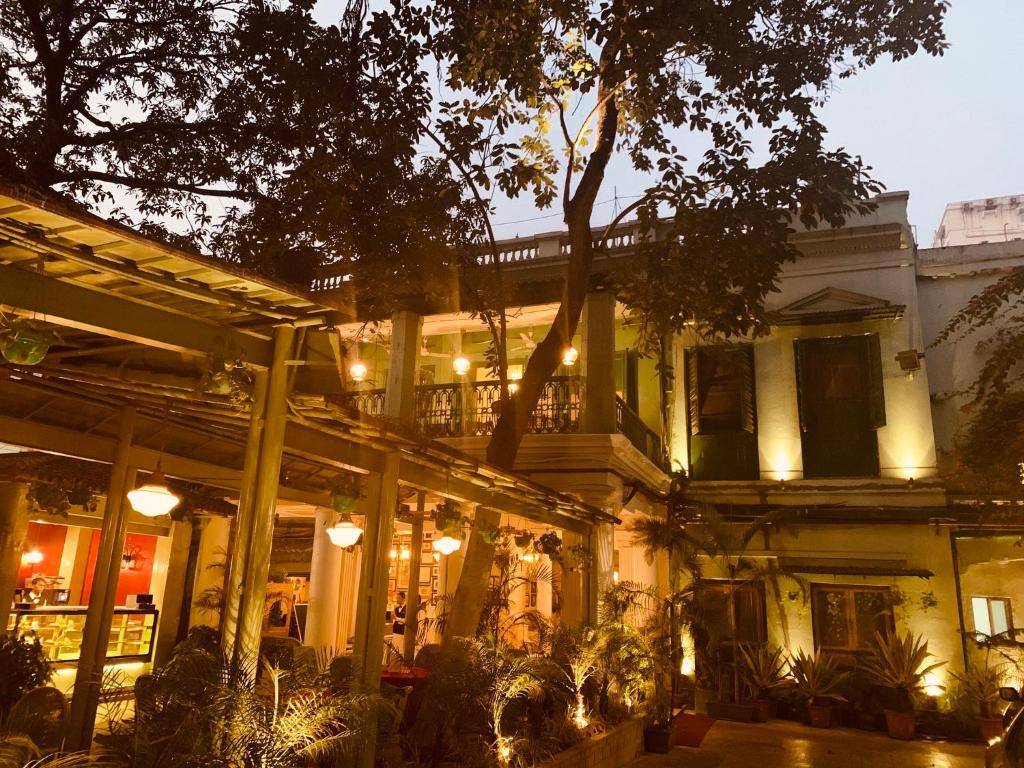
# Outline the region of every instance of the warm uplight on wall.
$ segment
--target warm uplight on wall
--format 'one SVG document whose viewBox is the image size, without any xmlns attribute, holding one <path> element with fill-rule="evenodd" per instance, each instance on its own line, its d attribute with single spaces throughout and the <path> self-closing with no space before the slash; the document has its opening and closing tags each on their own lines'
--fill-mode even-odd
<svg viewBox="0 0 1024 768">
<path fill-rule="evenodd" d="M 38 565 L 43 561 L 44 557 L 42 553 L 38 550 L 31 550 L 22 554 L 21 561 L 22 563 L 28 565 Z"/>
<path fill-rule="evenodd" d="M 462 355 L 458 355 L 453 360 L 453 369 L 455 374 L 459 376 L 463 376 L 467 374 L 471 367 L 471 363 L 469 359 Z"/>
<path fill-rule="evenodd" d="M 941 696 L 946 690 L 939 675 L 931 671 L 922 678 L 922 689 L 927 696 L 935 698 Z"/>
<path fill-rule="evenodd" d="M 562 362 L 563 366 L 572 366 L 578 359 L 579 353 L 573 346 L 569 346 L 563 353 Z"/>
<path fill-rule="evenodd" d="M 692 656 L 688 655 L 684 655 L 680 667 L 680 672 L 684 677 L 688 677 L 694 673 L 694 661 Z"/>
<path fill-rule="evenodd" d="M 367 367 L 362 361 L 357 361 L 352 363 L 349 369 L 349 373 L 352 380 L 358 383 L 365 381 L 368 371 Z"/>
</svg>

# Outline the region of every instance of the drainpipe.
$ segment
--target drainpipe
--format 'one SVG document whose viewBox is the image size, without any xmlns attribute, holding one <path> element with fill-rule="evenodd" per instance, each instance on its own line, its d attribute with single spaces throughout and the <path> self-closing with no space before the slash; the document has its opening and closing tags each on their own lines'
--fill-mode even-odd
<svg viewBox="0 0 1024 768">
<path fill-rule="evenodd" d="M 965 673 L 969 671 L 968 646 L 967 641 L 960 573 L 956 529 L 950 528 L 950 545 L 959 623 L 960 636 Z"/>
</svg>

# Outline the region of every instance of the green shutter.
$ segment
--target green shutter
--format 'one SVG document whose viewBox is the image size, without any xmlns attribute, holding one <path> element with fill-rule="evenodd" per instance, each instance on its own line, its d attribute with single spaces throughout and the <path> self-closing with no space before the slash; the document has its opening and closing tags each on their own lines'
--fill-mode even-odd
<svg viewBox="0 0 1024 768">
<path fill-rule="evenodd" d="M 699 371 L 700 354 L 696 348 L 686 350 L 686 358 L 687 395 L 690 435 L 700 435 Z"/>
<path fill-rule="evenodd" d="M 874 430 L 886 425 L 886 420 L 883 378 L 879 338 L 878 334 L 871 334 L 866 337 L 868 382 L 869 414 L 871 426 Z"/>
<path fill-rule="evenodd" d="M 756 430 L 755 372 L 754 368 L 753 345 L 748 344 L 740 346 L 738 350 L 741 373 L 741 384 L 742 420 L 743 430 L 749 434 L 754 434 Z"/>
<path fill-rule="evenodd" d="M 805 389 L 807 359 L 806 354 L 806 341 L 798 339 L 794 341 L 794 348 L 796 379 L 796 389 L 800 429 L 802 433 L 806 433 L 809 427 L 808 422 L 808 416 L 804 393 Z"/>
</svg>

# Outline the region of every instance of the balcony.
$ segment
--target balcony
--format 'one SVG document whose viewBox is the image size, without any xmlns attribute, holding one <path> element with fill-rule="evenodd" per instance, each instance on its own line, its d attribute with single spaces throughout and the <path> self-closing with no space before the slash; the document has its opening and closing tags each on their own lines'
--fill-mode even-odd
<svg viewBox="0 0 1024 768">
<path fill-rule="evenodd" d="M 435 439 L 491 435 L 497 421 L 500 404 L 500 385 L 496 380 L 461 384 L 420 385 L 416 389 L 416 421 L 418 429 L 426 436 Z M 580 377 L 553 377 L 545 386 L 538 404 L 528 421 L 528 432 L 535 434 L 560 434 L 579 433 L 583 386 Z M 621 398 L 616 397 L 616 429 L 655 465 L 664 470 L 667 464 L 662 441 Z M 385 391 L 381 389 L 357 391 L 349 396 L 349 404 L 361 412 L 373 416 L 383 416 Z"/>
</svg>

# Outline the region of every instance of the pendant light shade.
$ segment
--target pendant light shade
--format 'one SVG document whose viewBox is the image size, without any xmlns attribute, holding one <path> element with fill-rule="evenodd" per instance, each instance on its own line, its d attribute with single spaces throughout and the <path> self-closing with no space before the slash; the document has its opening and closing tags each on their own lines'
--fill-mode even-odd
<svg viewBox="0 0 1024 768">
<path fill-rule="evenodd" d="M 434 540 L 432 544 L 433 549 L 443 555 L 449 555 L 460 549 L 462 543 L 461 539 L 455 537 L 448 533 L 446 533 L 439 538 Z"/>
<path fill-rule="evenodd" d="M 326 529 L 330 541 L 336 546 L 343 548 L 348 548 L 356 545 L 363 533 L 363 529 L 352 521 L 350 515 L 345 514 L 341 518 L 335 525 Z"/>
<path fill-rule="evenodd" d="M 133 509 L 138 513 L 146 517 L 154 518 L 168 514 L 181 502 L 181 498 L 172 492 L 167 485 L 158 461 L 158 467 L 145 484 L 127 493 L 127 497 Z"/>
</svg>

